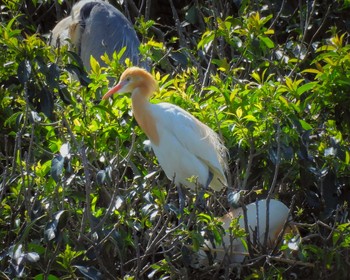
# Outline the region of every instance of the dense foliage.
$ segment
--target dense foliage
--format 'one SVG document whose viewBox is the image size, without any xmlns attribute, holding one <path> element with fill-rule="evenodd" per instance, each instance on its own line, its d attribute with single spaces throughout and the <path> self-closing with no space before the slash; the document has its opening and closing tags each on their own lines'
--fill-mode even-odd
<svg viewBox="0 0 350 280">
<path fill-rule="evenodd" d="M 182 224 L 179 220 L 176 188 L 163 174 L 153 154 L 144 147 L 145 136 L 132 118 L 129 98 L 125 96 L 113 97 L 113 104 L 100 100 L 108 87 L 110 77 L 117 79 L 125 67 L 117 62 L 118 55 L 103 58 L 109 67 L 101 67 L 92 59 L 92 73 L 86 73 L 78 56 L 68 48 L 53 49 L 47 45 L 47 33 L 61 17 L 68 13 L 71 5 L 57 1 L 2 1 L 0 32 L 0 124 L 0 273 L 1 279 L 145 279 L 236 279 L 286 279 L 348 278 L 350 235 L 348 212 L 350 180 L 350 124 L 350 86 L 349 1 L 175 1 L 118 1 L 113 3 L 131 18 L 142 40 L 141 53 L 152 60 L 154 74 L 161 86 L 151 102 L 168 101 L 186 109 L 221 135 L 230 153 L 229 163 L 231 188 L 222 193 L 206 194 L 209 205 L 207 209 L 197 209 L 192 202 L 196 194 L 189 193 Z M 241 190 L 244 204 L 267 196 L 277 198 L 291 207 L 293 218 L 304 240 L 297 253 L 288 256 L 286 245 L 270 250 L 262 247 L 256 248 L 241 266 L 220 263 L 199 269 L 191 266 L 191 256 L 203 243 L 201 232 L 205 232 L 219 242 L 222 229 L 217 219 L 229 208 L 226 198 L 231 189 Z"/>
</svg>

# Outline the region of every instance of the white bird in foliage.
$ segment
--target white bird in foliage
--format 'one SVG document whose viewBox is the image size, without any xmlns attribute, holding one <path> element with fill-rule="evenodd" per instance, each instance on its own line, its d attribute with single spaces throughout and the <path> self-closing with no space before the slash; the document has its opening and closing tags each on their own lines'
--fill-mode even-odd
<svg viewBox="0 0 350 280">
<path fill-rule="evenodd" d="M 154 152 L 159 162 L 167 177 L 175 183 L 178 187 L 181 184 L 195 190 L 196 184 L 191 178 L 196 178 L 198 183 L 204 188 L 211 187 L 214 191 L 219 191 L 227 185 L 227 180 L 225 175 L 226 167 L 226 161 L 225 159 L 227 151 L 219 137 L 213 130 L 190 114 L 176 105 L 165 103 L 153 104 L 148 101 L 158 87 L 157 83 L 153 76 L 145 70 L 137 67 L 130 67 L 122 75 L 118 84 L 107 92 L 102 99 L 106 99 L 115 93 L 131 93 L 133 114 L 137 122 L 141 128 L 149 138 Z"/>
<path fill-rule="evenodd" d="M 191 265 L 197 268 L 209 265 L 208 264 L 208 255 L 204 252 L 210 252 L 210 253 L 215 261 L 223 261 L 226 256 L 230 263 L 242 263 L 245 257 L 248 253 L 246 248 L 243 243 L 248 241 L 243 242 L 241 238 L 236 238 L 231 233 L 230 229 L 233 219 L 239 218 L 238 224 L 241 229 L 245 230 L 244 210 L 242 208 L 238 208 L 231 211 L 219 219 L 222 223 L 222 227 L 225 229 L 225 233 L 222 238 L 222 243 L 213 245 L 209 240 L 205 240 L 204 247 L 198 251 Z M 300 239 L 299 233 L 296 228 L 290 225 L 289 216 L 290 209 L 283 203 L 272 198 L 269 203 L 269 212 L 267 248 L 274 248 L 280 234 L 293 232 L 295 239 L 288 242 L 288 247 L 292 250 L 297 250 Z M 248 235 L 253 246 L 259 245 L 263 246 L 267 229 L 267 200 L 264 199 L 247 205 L 246 208 L 246 213 L 247 227 L 249 230 L 249 235 Z"/>
<path fill-rule="evenodd" d="M 132 25 L 128 20 L 118 9 L 106 2 L 99 0 L 82 0 L 75 4 L 72 9 L 71 15 L 59 21 L 52 31 L 50 45 L 55 46 L 68 44 L 68 38 L 81 58 L 86 69 L 90 71 L 90 56 L 92 56 L 98 61 L 100 65 L 105 65 L 100 57 L 106 53 L 111 57 L 114 51 L 118 52 L 127 47 L 121 59 L 122 64 L 128 57 L 134 65 L 139 65 L 148 68 L 146 63 L 141 62 L 139 50 L 140 42 Z"/>
</svg>

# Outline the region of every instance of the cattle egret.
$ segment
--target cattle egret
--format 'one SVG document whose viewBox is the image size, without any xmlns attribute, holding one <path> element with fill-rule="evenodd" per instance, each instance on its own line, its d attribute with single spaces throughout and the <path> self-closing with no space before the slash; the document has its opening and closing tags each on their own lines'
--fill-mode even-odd
<svg viewBox="0 0 350 280">
<path fill-rule="evenodd" d="M 63 19 L 58 23 L 52 31 L 50 43 L 53 46 L 64 45 L 68 44 L 68 38 L 77 51 L 82 60 L 84 65 L 89 72 L 90 68 L 90 56 L 93 56 L 101 65 L 105 65 L 100 57 L 106 53 L 111 57 L 114 51 L 119 52 L 122 48 L 127 47 L 121 59 L 122 64 L 128 57 L 134 65 L 139 65 L 148 68 L 147 64 L 140 61 L 139 47 L 140 42 L 132 25 L 122 13 L 113 6 L 106 2 L 99 0 L 82 0 L 74 5 L 70 16 Z"/>
<path fill-rule="evenodd" d="M 118 84 L 104 95 L 102 99 L 106 99 L 115 93 L 131 93 L 133 114 L 138 124 L 148 137 L 154 152 L 167 177 L 175 183 L 178 187 L 180 196 L 180 184 L 195 190 L 196 184 L 195 180 L 188 180 L 195 177 L 198 184 L 205 188 L 210 187 L 215 191 L 219 191 L 228 184 L 225 176 L 226 164 L 225 159 L 227 151 L 219 137 L 214 131 L 187 112 L 179 107 L 168 103 L 150 104 L 149 99 L 158 86 L 156 81 L 151 74 L 143 69 L 136 67 L 130 67 L 122 75 Z"/>
<path fill-rule="evenodd" d="M 229 229 L 232 219 L 239 218 L 238 224 L 240 228 L 245 229 L 244 212 L 242 208 L 238 208 L 231 211 L 219 219 L 221 220 L 222 226 L 225 230 L 225 234 L 223 237 L 222 244 L 218 244 L 214 247 L 212 243 L 208 240 L 205 241 L 205 247 L 196 253 L 196 264 L 192 263 L 196 267 L 200 267 L 208 264 L 208 259 L 205 251 L 210 252 L 216 261 L 223 261 L 226 255 L 231 263 L 242 263 L 247 253 L 247 251 L 240 238 L 235 239 L 230 233 Z M 260 200 L 246 206 L 246 213 L 250 239 L 251 243 L 255 240 L 257 244 L 264 245 L 265 234 L 267 227 L 266 211 L 267 205 L 267 200 Z M 288 223 L 289 213 L 289 208 L 281 202 L 277 200 L 271 199 L 269 203 L 269 222 L 267 246 L 270 248 L 275 244 L 286 223 Z M 292 231 L 291 225 L 287 225 L 286 231 Z"/>
</svg>

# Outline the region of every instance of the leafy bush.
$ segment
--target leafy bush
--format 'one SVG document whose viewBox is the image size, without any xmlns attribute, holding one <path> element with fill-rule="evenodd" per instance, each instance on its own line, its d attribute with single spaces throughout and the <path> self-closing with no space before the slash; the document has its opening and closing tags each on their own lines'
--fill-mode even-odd
<svg viewBox="0 0 350 280">
<path fill-rule="evenodd" d="M 168 101 L 186 109 L 221 135 L 230 153 L 229 168 L 231 187 L 223 193 L 206 193 L 210 205 L 203 211 L 193 205 L 196 193 L 189 193 L 185 210 L 180 224 L 176 189 L 159 168 L 156 159 L 143 145 L 145 137 L 132 118 L 130 101 L 127 96 L 115 97 L 111 103 L 99 100 L 107 90 L 110 78 L 118 78 L 124 69 L 117 61 L 120 53 L 111 58 L 105 57 L 106 69 L 91 59 L 91 73 L 86 73 L 78 56 L 66 48 L 56 50 L 47 46 L 43 37 L 35 31 L 39 25 L 34 14 L 27 13 L 19 1 L 5 2 L 0 27 L 0 79 L 1 132 L 0 233 L 0 268 L 2 278 L 65 279 L 71 278 L 106 279 L 187 278 L 191 279 L 286 278 L 295 275 L 301 279 L 347 277 L 349 241 L 348 201 L 349 197 L 349 81 L 350 65 L 348 37 L 346 31 L 348 6 L 347 1 L 328 1 L 330 8 L 325 12 L 317 1 L 296 7 L 293 1 L 241 1 L 240 5 L 205 2 L 177 7 L 170 0 L 172 13 L 177 20 L 171 28 L 146 16 L 138 19 L 136 26 L 143 37 L 141 52 L 153 61 L 153 73 L 161 86 L 151 102 Z M 226 196 L 232 189 L 244 191 L 243 202 L 248 203 L 262 197 L 276 197 L 290 206 L 303 241 L 297 254 L 289 256 L 286 244 L 272 250 L 257 248 L 239 269 L 228 263 L 197 269 L 190 266 L 192 255 L 203 243 L 202 231 L 220 243 L 223 230 L 218 220 L 228 209 Z M 54 4 L 49 1 L 42 4 L 26 0 L 27 5 L 41 10 Z M 335 27 L 325 29 L 329 22 Z"/>
</svg>

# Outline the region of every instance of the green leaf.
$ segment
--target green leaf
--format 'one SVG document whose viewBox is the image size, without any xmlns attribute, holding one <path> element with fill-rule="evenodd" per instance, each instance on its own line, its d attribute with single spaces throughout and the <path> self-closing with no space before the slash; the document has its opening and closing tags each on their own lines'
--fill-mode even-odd
<svg viewBox="0 0 350 280">
<path fill-rule="evenodd" d="M 237 108 L 236 112 L 236 116 L 240 119 L 242 117 L 243 113 L 243 112 L 242 108 L 238 107 L 240 108 Z"/>
<path fill-rule="evenodd" d="M 253 78 L 259 83 L 261 84 L 262 83 L 260 75 L 256 72 L 255 71 L 251 74 L 252 78 Z"/>
<path fill-rule="evenodd" d="M 275 47 L 275 45 L 273 41 L 269 38 L 266 36 L 261 35 L 259 36 L 258 36 L 261 41 L 269 48 L 271 49 Z"/>
<path fill-rule="evenodd" d="M 316 84 L 317 86 L 317 82 L 309 82 L 311 83 L 307 83 L 297 88 L 297 93 L 299 96 L 305 92 L 310 90 L 314 88 L 315 86 Z"/>
<path fill-rule="evenodd" d="M 198 216 L 197 216 L 200 221 L 207 223 L 209 223 L 212 219 L 210 215 L 203 213 L 199 213 Z"/>
<path fill-rule="evenodd" d="M 301 119 L 299 119 L 299 121 L 301 125 L 304 130 L 311 130 L 312 128 L 312 126 L 305 121 Z"/>
<path fill-rule="evenodd" d="M 37 280 L 45 280 L 43 279 L 52 280 L 60 280 L 61 278 L 54 276 L 56 275 L 50 274 L 46 277 L 46 275 L 44 278 L 44 274 L 39 274 L 37 275 L 32 279 Z"/>
<path fill-rule="evenodd" d="M 215 37 L 215 33 L 212 31 L 206 31 L 203 35 L 201 40 L 200 41 L 197 46 L 198 49 L 206 47 L 206 45 L 207 45 L 213 41 Z"/>
<path fill-rule="evenodd" d="M 307 68 L 309 69 L 306 69 L 300 72 L 303 73 L 310 73 L 317 74 L 321 74 L 322 72 L 316 69 L 311 68 Z"/>
<path fill-rule="evenodd" d="M 336 47 L 331 45 L 326 45 L 319 47 L 316 51 L 316 52 L 327 51 L 332 51 L 336 50 Z"/>
<path fill-rule="evenodd" d="M 255 116 L 251 115 L 247 115 L 243 117 L 245 118 L 244 119 L 248 120 L 246 121 L 258 122 L 258 121 Z"/>
<path fill-rule="evenodd" d="M 349 164 L 350 160 L 350 155 L 349 151 L 345 151 L 345 163 L 348 164 Z"/>
<path fill-rule="evenodd" d="M 4 125 L 5 127 L 9 127 L 16 123 L 20 123 L 20 122 L 23 117 L 23 112 L 19 111 L 20 112 L 17 112 L 13 114 L 5 120 Z"/>
<path fill-rule="evenodd" d="M 287 107 L 289 107 L 289 104 L 286 98 L 280 95 L 279 98 L 280 101 Z"/>
<path fill-rule="evenodd" d="M 348 80 L 344 80 L 340 79 L 336 81 L 341 85 L 343 85 L 350 86 L 350 81 Z"/>
<path fill-rule="evenodd" d="M 101 74 L 101 69 L 99 64 L 97 60 L 92 56 L 90 56 L 90 63 L 92 72 L 96 74 Z"/>
</svg>

